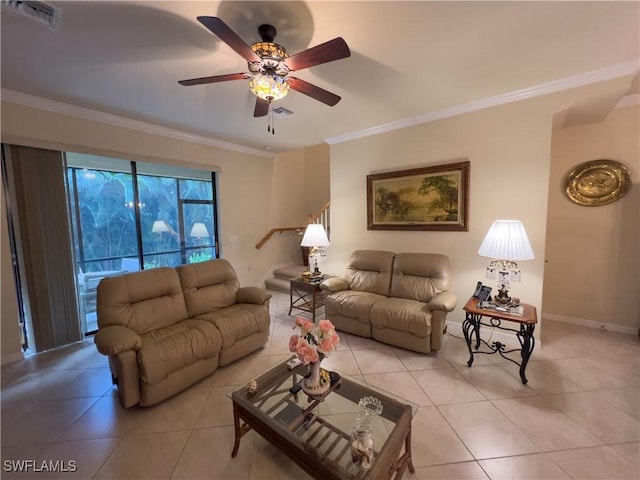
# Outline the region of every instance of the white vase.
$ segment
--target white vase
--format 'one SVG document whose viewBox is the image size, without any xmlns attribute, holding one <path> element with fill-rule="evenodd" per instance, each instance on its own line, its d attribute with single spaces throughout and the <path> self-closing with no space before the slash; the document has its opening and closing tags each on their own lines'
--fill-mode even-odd
<svg viewBox="0 0 640 480">
<path fill-rule="evenodd" d="M 321 375 L 321 362 L 325 356 L 321 353 L 319 355 L 319 361 L 315 362 L 309 364 L 309 372 L 302 382 L 302 389 L 307 395 L 314 396 L 324 394 L 330 387 L 330 380 Z"/>
</svg>

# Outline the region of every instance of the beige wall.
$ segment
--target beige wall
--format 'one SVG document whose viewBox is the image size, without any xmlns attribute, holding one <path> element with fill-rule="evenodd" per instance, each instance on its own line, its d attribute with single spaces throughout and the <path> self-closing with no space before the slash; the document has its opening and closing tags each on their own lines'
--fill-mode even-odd
<svg viewBox="0 0 640 480">
<path fill-rule="evenodd" d="M 329 147 L 325 144 L 275 155 L 273 161 L 274 165 L 271 179 L 272 195 L 272 203 L 269 213 L 269 222 L 270 228 L 286 227 L 305 227 L 308 216 L 316 213 L 330 200 L 329 173 Z M 279 258 L 285 258 L 289 261 L 301 262 L 300 235 L 294 231 L 277 233 L 260 249 L 265 251 L 278 250 L 280 253 Z"/>
<path fill-rule="evenodd" d="M 169 163 L 187 162 L 219 170 L 221 252 L 223 256 L 232 262 L 243 285 L 260 285 L 272 266 L 290 262 L 299 251 L 299 238 L 294 235 L 277 235 L 258 251 L 254 246 L 270 228 L 281 226 L 296 226 L 328 200 L 328 186 L 330 178 L 332 244 L 322 271 L 341 275 L 351 250 L 363 248 L 376 248 L 396 251 L 439 252 L 447 254 L 452 260 L 454 289 L 459 299 L 459 306 L 450 318 L 461 323 L 463 318 L 462 307 L 478 279 L 491 284 L 483 275 L 488 260 L 477 255 L 477 249 L 491 223 L 498 218 L 514 218 L 522 220 L 528 232 L 536 257 L 534 261 L 522 262 L 523 282 L 512 286 L 512 292 L 541 310 L 551 159 L 551 128 L 553 115 L 575 103 L 627 85 L 630 79 L 620 79 L 489 109 L 327 147 L 322 145 L 265 158 L 149 134 L 2 102 L 2 142 Z M 469 232 L 426 232 L 370 231 L 366 230 L 366 174 L 457 161 L 467 158 L 471 163 Z M 5 320 L 5 289 L 3 284 L 2 350 L 16 351 L 14 342 L 5 347 L 6 329 L 11 327 Z M 3 238 L 3 266 L 6 245 Z"/>
<path fill-rule="evenodd" d="M 323 206 L 330 200 L 330 149 L 328 144 L 321 144 L 305 149 L 305 162 L 306 196 L 307 201 L 306 205 L 307 215 L 318 213 Z"/>
<path fill-rule="evenodd" d="M 640 112 L 637 106 L 616 109 L 602 122 L 558 130 L 553 132 L 548 215 L 546 265 L 544 277 L 543 312 L 551 318 L 634 333 L 640 328 L 640 189 L 637 182 L 640 177 Z M 569 200 L 563 191 L 563 180 L 568 171 L 587 160 L 610 159 L 624 163 L 631 170 L 633 185 L 628 194 L 614 203 L 595 207 L 580 206 Z"/>
<path fill-rule="evenodd" d="M 302 185 L 304 193 L 304 165 L 299 168 L 290 164 L 286 158 L 277 160 L 174 139 L 3 102 L 2 107 L 2 141 L 4 142 L 113 156 L 126 159 L 154 161 L 175 164 L 183 162 L 219 171 L 219 196 L 221 200 L 219 221 L 221 255 L 234 265 L 243 285 L 258 285 L 271 266 L 289 261 L 288 251 L 277 248 L 258 250 L 254 247 L 273 225 L 273 221 L 296 224 L 304 220 L 304 207 L 298 210 L 288 208 L 291 203 L 283 194 L 283 185 Z M 282 185 L 273 179 L 285 178 Z"/>
<path fill-rule="evenodd" d="M 233 264 L 242 285 L 261 285 L 273 267 L 300 259 L 299 237 L 294 233 L 274 236 L 260 251 L 254 247 L 272 227 L 304 225 L 309 211 L 309 205 L 318 203 L 318 190 L 310 191 L 311 198 L 306 197 L 309 190 L 307 166 L 314 172 L 323 161 L 326 169 L 324 176 L 328 179 L 328 148 L 320 146 L 267 158 L 179 140 L 9 103 L 2 101 L 2 142 L 95 154 L 128 159 L 173 164 L 188 162 L 191 167 L 198 166 L 218 171 L 220 207 L 219 224 L 221 255 Z M 12 285 L 11 280 L 5 284 L 5 256 L 9 253 L 3 236 L 2 354 L 15 352 L 15 315 L 5 315 L 5 308 L 10 311 L 16 307 L 9 300 L 16 295 L 6 289 Z M 328 182 L 326 184 L 327 197 L 321 203 L 328 201 Z"/>
<path fill-rule="evenodd" d="M 480 280 L 494 287 L 496 283 L 485 279 L 485 268 L 489 260 L 477 255 L 478 248 L 492 222 L 501 218 L 521 220 L 525 226 L 536 257 L 533 261 L 521 262 L 522 282 L 513 284 L 511 291 L 525 302 L 535 305 L 540 318 L 545 251 L 545 240 L 551 145 L 551 130 L 553 114 L 570 106 L 575 102 L 630 83 L 630 78 L 618 80 L 505 105 L 331 146 L 332 245 L 324 269 L 327 273 L 342 274 L 349 255 L 354 249 L 382 249 L 396 251 L 435 252 L 447 254 L 452 262 L 454 290 L 458 297 L 458 307 L 449 318 L 456 322 L 462 322 L 464 316 L 461 308 L 469 297 L 476 282 Z M 366 175 L 373 173 L 452 162 L 467 159 L 471 162 L 469 232 L 436 232 L 368 231 L 366 217 Z"/>
</svg>

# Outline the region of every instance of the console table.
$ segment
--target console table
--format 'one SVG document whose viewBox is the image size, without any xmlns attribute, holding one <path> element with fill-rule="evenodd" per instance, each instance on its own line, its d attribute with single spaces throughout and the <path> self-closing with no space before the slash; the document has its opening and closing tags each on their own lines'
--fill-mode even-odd
<svg viewBox="0 0 640 480">
<path fill-rule="evenodd" d="M 537 320 L 536 310 L 534 306 L 526 304 L 521 304 L 522 310 L 521 314 L 479 307 L 477 298 L 471 297 L 463 308 L 465 312 L 465 319 L 462 326 L 464 336 L 470 355 L 467 365 L 471 367 L 474 360 L 474 354 L 491 354 L 498 353 L 504 358 L 514 363 L 520 367 L 519 372 L 522 383 L 527 384 L 525 370 L 535 345 L 534 331 Z M 484 340 L 480 338 L 480 325 L 497 328 L 503 330 L 514 332 L 522 348 L 506 350 L 506 345 L 499 341 L 495 341 L 490 344 Z M 504 355 L 516 351 L 520 351 L 521 361 L 519 362 Z M 510 322 L 518 324 L 518 329 L 503 326 L 503 322 Z M 490 351 L 478 351 L 481 343 L 488 347 Z M 475 334 L 475 345 L 472 349 L 472 338 Z M 483 323 L 484 316 L 488 319 L 488 323 Z"/>
</svg>

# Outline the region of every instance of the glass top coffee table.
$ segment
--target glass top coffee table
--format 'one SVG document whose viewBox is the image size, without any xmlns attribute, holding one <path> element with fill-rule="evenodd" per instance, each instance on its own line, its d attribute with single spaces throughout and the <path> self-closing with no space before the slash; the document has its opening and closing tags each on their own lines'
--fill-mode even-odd
<svg viewBox="0 0 640 480">
<path fill-rule="evenodd" d="M 311 476 L 317 479 L 370 479 L 401 478 L 407 468 L 414 473 L 411 455 L 411 422 L 416 406 L 401 402 L 381 391 L 359 381 L 343 376 L 329 392 L 321 397 L 310 397 L 297 388 L 307 371 L 307 367 L 300 365 L 292 369 L 284 362 L 277 365 L 255 380 L 253 392 L 246 386 L 233 391 L 230 395 L 233 403 L 235 434 L 235 441 L 232 457 L 236 456 L 240 446 L 241 437 L 252 429 L 289 456 Z M 382 413 L 373 422 L 374 459 L 369 469 L 364 469 L 353 463 L 351 452 L 351 433 L 354 422 L 360 411 L 359 402 L 364 397 L 375 397 L 382 403 Z"/>
</svg>

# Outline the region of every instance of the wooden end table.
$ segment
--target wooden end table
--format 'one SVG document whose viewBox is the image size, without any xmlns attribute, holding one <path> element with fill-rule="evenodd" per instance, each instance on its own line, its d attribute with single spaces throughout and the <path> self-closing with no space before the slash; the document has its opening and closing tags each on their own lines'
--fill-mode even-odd
<svg viewBox="0 0 640 480">
<path fill-rule="evenodd" d="M 527 304 L 520 304 L 522 308 L 522 313 L 515 313 L 479 307 L 477 298 L 471 297 L 463 308 L 466 313 L 462 327 L 464 336 L 470 355 L 467 365 L 471 367 L 474 360 L 474 354 L 499 354 L 504 358 L 514 363 L 520 367 L 519 372 L 522 383 L 526 385 L 527 381 L 525 374 L 526 367 L 535 346 L 534 330 L 537 322 L 537 316 L 535 307 Z M 506 345 L 499 341 L 495 341 L 490 344 L 480 338 L 480 325 L 515 332 L 521 348 L 517 349 L 505 350 Z M 504 355 L 519 350 L 521 354 L 521 363 Z M 509 328 L 502 325 L 503 321 L 511 322 L 519 324 L 519 329 Z M 490 351 L 478 351 L 481 343 L 488 347 Z M 482 323 L 483 316 L 489 318 L 489 323 Z M 472 337 L 475 333 L 475 344 L 472 350 Z"/>
<path fill-rule="evenodd" d="M 320 285 L 324 277 L 314 280 L 305 280 L 301 276 L 290 280 L 290 305 L 289 316 L 294 308 L 311 313 L 313 321 L 315 322 L 316 310 L 324 305 L 324 297 Z"/>
</svg>

